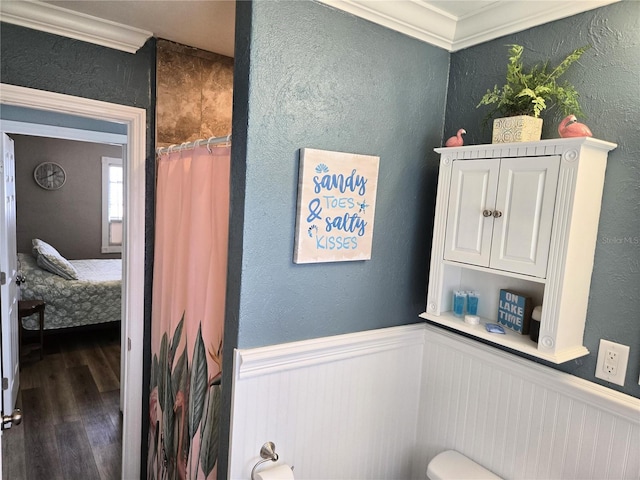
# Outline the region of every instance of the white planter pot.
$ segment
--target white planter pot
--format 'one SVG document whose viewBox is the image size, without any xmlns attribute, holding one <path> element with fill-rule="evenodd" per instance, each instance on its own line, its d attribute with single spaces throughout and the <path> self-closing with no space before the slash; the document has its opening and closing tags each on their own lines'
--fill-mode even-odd
<svg viewBox="0 0 640 480">
<path fill-rule="evenodd" d="M 543 122 L 542 118 L 537 118 L 530 116 L 522 115 L 495 119 L 493 125 L 492 143 L 501 143 L 520 142 L 539 141 L 541 137 L 542 126 Z"/>
</svg>

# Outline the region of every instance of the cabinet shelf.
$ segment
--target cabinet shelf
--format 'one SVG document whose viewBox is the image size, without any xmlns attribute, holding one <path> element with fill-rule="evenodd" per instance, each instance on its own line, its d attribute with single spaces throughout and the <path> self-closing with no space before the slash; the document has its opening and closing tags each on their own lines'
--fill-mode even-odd
<svg viewBox="0 0 640 480">
<path fill-rule="evenodd" d="M 488 323 L 497 323 L 494 321 L 480 316 L 480 324 L 476 325 L 466 324 L 464 320 L 454 315 L 450 312 L 443 312 L 439 315 L 433 315 L 425 312 L 419 315 L 422 318 L 441 325 L 464 333 L 525 354 L 558 364 L 589 354 L 589 351 L 583 346 L 577 346 L 576 348 L 556 354 L 551 354 L 539 351 L 537 343 L 531 340 L 528 335 L 522 335 L 505 328 L 505 334 L 489 333 L 484 326 Z"/>
<path fill-rule="evenodd" d="M 493 269 L 486 267 L 479 266 L 470 264 L 464 264 L 457 262 L 447 260 L 443 260 L 443 265 L 448 265 L 454 267 L 458 267 L 477 271 L 482 272 L 494 274 L 498 273 L 503 276 L 527 281 L 532 282 L 544 284 L 546 282 L 545 278 L 536 277 L 517 273 Z"/>
</svg>

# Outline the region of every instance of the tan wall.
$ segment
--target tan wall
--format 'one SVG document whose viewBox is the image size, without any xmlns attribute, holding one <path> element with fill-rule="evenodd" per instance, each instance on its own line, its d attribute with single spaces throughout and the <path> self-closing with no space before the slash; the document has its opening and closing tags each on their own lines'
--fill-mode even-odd
<svg viewBox="0 0 640 480">
<path fill-rule="evenodd" d="M 120 258 L 120 254 L 101 254 L 102 216 L 102 156 L 122 158 L 122 148 L 119 146 L 14 134 L 10 134 L 15 143 L 16 175 L 16 205 L 17 251 L 25 253 L 31 252 L 31 242 L 33 238 L 39 238 L 49 243 L 68 259 Z M 52 161 L 62 165 L 67 174 L 67 181 L 61 189 L 52 191 L 42 189 L 34 181 L 33 172 L 38 163 Z"/>
<path fill-rule="evenodd" d="M 233 58 L 209 52 L 159 39 L 157 43 L 157 137 L 157 148 L 204 138 L 226 136 L 231 132 L 233 81 Z"/>
</svg>

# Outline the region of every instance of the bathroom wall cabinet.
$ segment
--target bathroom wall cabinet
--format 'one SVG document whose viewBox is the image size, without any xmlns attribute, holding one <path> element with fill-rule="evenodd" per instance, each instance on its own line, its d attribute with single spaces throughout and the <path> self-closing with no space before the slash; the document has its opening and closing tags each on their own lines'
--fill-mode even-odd
<svg viewBox="0 0 640 480">
<path fill-rule="evenodd" d="M 426 310 L 420 317 L 462 332 L 555 363 L 562 363 L 589 353 L 582 343 L 608 152 L 615 148 L 615 144 L 591 138 L 573 138 L 520 143 L 482 145 L 434 149 L 441 154 Z M 531 297 L 535 305 L 542 305 L 539 340 L 535 343 L 529 337 L 506 329 L 505 335 L 486 332 L 485 324 L 496 322 L 500 289 L 510 289 Z M 470 325 L 452 314 L 452 298 L 454 290 L 474 290 L 480 293 L 479 313 L 481 320 L 480 325 Z"/>
</svg>

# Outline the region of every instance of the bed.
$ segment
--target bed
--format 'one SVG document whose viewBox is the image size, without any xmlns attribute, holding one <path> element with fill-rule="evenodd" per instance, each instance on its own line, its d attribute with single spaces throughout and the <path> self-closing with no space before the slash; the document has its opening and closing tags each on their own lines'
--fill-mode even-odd
<svg viewBox="0 0 640 480">
<path fill-rule="evenodd" d="M 19 268 L 26 281 L 20 285 L 20 294 L 22 300 L 39 299 L 46 301 L 44 329 L 49 330 L 119 321 L 121 317 L 121 283 L 122 271 L 120 259 L 74 260 L 67 261 L 76 272 L 77 279 L 67 279 L 40 266 L 32 253 L 18 253 Z M 37 314 L 23 319 L 23 327 L 28 330 L 39 330 Z"/>
</svg>

